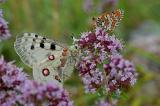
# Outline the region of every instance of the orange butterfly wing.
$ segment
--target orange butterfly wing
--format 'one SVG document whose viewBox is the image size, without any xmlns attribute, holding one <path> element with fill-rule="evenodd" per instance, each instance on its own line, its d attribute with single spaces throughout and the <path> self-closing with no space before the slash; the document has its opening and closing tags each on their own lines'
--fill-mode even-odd
<svg viewBox="0 0 160 106">
<path fill-rule="evenodd" d="M 93 19 L 94 21 L 94 26 L 96 27 L 100 27 L 106 29 L 108 31 L 113 31 L 115 28 L 119 23 L 123 17 L 123 11 L 119 9 L 117 10 L 116 10 L 111 13 L 104 13 L 98 17 Z"/>
</svg>

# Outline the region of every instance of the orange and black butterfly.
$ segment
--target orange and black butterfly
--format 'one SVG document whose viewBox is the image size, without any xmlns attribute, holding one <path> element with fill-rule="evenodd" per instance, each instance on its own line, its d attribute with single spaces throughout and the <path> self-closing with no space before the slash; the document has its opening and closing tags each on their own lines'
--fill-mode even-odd
<svg viewBox="0 0 160 106">
<path fill-rule="evenodd" d="M 95 28 L 96 27 L 100 27 L 106 29 L 108 31 L 113 31 L 123 17 L 123 11 L 119 9 L 117 10 L 116 10 L 111 13 L 104 13 L 98 17 L 94 17 L 93 19 Z"/>
</svg>

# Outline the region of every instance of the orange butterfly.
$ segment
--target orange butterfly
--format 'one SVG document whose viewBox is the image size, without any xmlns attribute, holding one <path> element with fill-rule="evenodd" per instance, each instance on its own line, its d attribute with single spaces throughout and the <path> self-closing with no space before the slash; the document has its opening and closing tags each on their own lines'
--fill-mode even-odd
<svg viewBox="0 0 160 106">
<path fill-rule="evenodd" d="M 113 31 L 123 17 L 123 13 L 125 13 L 121 10 L 120 9 L 116 10 L 111 13 L 104 13 L 98 17 L 94 18 L 96 17 L 93 18 L 95 28 L 96 27 L 100 27 L 106 29 L 108 31 Z"/>
</svg>

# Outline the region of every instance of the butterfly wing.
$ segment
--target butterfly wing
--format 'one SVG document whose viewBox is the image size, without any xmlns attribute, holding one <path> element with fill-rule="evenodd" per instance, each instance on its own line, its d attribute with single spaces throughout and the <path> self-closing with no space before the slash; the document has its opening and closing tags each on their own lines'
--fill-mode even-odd
<svg viewBox="0 0 160 106">
<path fill-rule="evenodd" d="M 55 56 L 55 60 L 53 61 L 45 60 L 40 63 L 35 64 L 33 67 L 33 76 L 35 80 L 43 83 L 48 82 L 53 82 L 58 85 L 62 85 L 62 78 L 61 80 L 60 75 L 57 69 L 57 65 L 60 64 L 60 59 L 56 59 L 59 57 Z"/>
<path fill-rule="evenodd" d="M 20 57 L 23 62 L 33 68 L 33 75 L 34 79 L 41 82 L 45 82 L 52 81 L 57 83 L 58 85 L 61 81 L 62 82 L 68 78 L 71 74 L 74 67 L 74 65 L 70 59 L 71 55 L 70 51 L 67 51 L 66 53 L 66 49 L 62 46 L 56 42 L 45 38 L 38 35 L 34 33 L 24 33 L 23 36 L 21 36 L 17 38 L 15 43 L 14 44 L 15 49 L 17 53 Z M 62 64 L 62 60 L 65 60 L 65 63 Z M 67 55 L 63 55 L 66 54 L 67 52 Z"/>
<path fill-rule="evenodd" d="M 106 29 L 108 31 L 113 31 L 115 28 L 119 23 L 123 17 L 123 11 L 119 9 L 117 10 L 116 10 L 111 13 L 105 13 L 96 18 L 94 18 L 94 26 L 96 27 L 100 27 Z"/>
<path fill-rule="evenodd" d="M 76 62 L 72 56 L 68 56 L 65 66 L 63 68 L 64 71 L 62 71 L 62 76 L 63 80 L 68 80 L 66 79 L 70 78 L 71 75 L 74 69 L 75 64 Z"/>
<path fill-rule="evenodd" d="M 31 67 L 33 67 L 33 63 L 34 64 L 38 63 L 46 58 L 50 55 L 53 54 L 53 50 L 54 52 L 56 48 L 56 51 L 61 51 L 62 49 L 63 48 L 58 45 L 56 45 L 56 42 L 45 38 L 38 35 L 34 33 L 24 33 L 23 35 L 17 38 L 14 44 L 15 49 L 17 53 L 20 57 L 22 61 L 26 64 Z"/>
<path fill-rule="evenodd" d="M 55 60 L 53 61 L 46 60 L 42 61 L 42 63 L 35 64 L 33 67 L 33 75 L 34 79 L 40 82 L 47 82 L 52 81 L 59 85 L 63 85 L 61 84 L 70 77 L 74 68 L 74 64 L 75 65 L 73 61 L 70 60 L 71 57 L 67 57 L 66 63 L 65 63 L 64 67 L 59 68 L 59 67 L 61 63 L 62 56 L 60 55 L 55 55 L 55 54 L 54 52 L 55 58 Z M 59 53 L 61 53 L 60 51 Z"/>
</svg>

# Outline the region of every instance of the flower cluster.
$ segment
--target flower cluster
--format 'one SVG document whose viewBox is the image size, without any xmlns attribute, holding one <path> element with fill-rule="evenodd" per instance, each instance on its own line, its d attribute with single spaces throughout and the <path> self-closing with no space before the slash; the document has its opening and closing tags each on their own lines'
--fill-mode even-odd
<svg viewBox="0 0 160 106">
<path fill-rule="evenodd" d="M 92 52 L 97 52 L 101 54 L 98 56 L 102 56 L 100 55 L 106 53 L 111 53 L 121 50 L 123 46 L 122 46 L 121 42 L 117 39 L 116 40 L 115 36 L 109 36 L 108 33 L 104 32 L 106 31 L 98 27 L 95 32 L 92 32 L 82 33 L 81 37 L 78 42 L 79 48 L 81 49 L 85 49 Z"/>
<path fill-rule="evenodd" d="M 0 59 L 0 104 L 3 106 L 10 106 L 16 103 L 16 97 L 17 93 L 16 91 L 18 87 L 23 85 L 23 84 L 27 78 L 25 74 L 22 71 L 22 69 L 18 68 L 14 65 L 11 64 L 13 63 L 7 63 L 2 56 Z"/>
<path fill-rule="evenodd" d="M 69 100 L 68 95 L 68 94 L 63 88 L 53 84 L 54 83 L 41 84 L 34 81 L 28 80 L 27 80 L 22 87 L 19 88 L 19 90 L 21 94 L 22 95 L 18 95 L 17 98 L 19 102 L 19 104 L 26 106 L 35 106 L 33 105 L 40 106 L 71 106 L 73 105 L 71 101 Z"/>
<path fill-rule="evenodd" d="M 0 105 L 3 106 L 10 106 L 19 104 L 25 106 L 49 106 L 47 105 L 54 106 L 72 106 L 72 101 L 69 100 L 68 95 L 68 94 L 63 88 L 56 85 L 54 83 L 42 84 L 39 83 L 28 79 L 26 74 L 22 72 L 22 69 L 18 68 L 14 65 L 11 63 L 7 63 L 3 58 L 0 58 Z"/>
<path fill-rule="evenodd" d="M 3 17 L 3 13 L 1 9 L 0 11 L 0 40 L 4 40 L 9 38 L 11 36 L 9 31 L 8 28 L 8 24 L 4 18 Z"/>
<path fill-rule="evenodd" d="M 80 75 L 85 86 L 85 91 L 88 92 L 94 92 L 99 88 L 103 87 L 107 91 L 115 91 L 119 90 L 118 88 L 125 87 L 124 83 L 129 85 L 127 86 L 129 86 L 134 84 L 136 80 L 135 70 L 133 64 L 126 60 L 124 60 L 119 54 L 119 58 L 116 56 L 123 47 L 123 46 L 119 40 L 114 37 L 116 36 L 111 36 L 107 33 L 101 28 L 96 28 L 96 31 L 94 32 L 89 32 L 83 33 L 81 37 L 77 42 L 78 47 L 81 51 L 81 54 L 79 63 L 77 67 L 78 70 Z M 113 90 L 112 85 L 115 84 L 117 88 L 115 90 L 114 88 Z M 117 74 L 120 74 L 119 78 L 117 80 Z M 119 59 L 116 61 L 120 61 L 120 63 L 115 62 L 116 59 Z M 120 82 L 115 82 L 117 81 L 122 81 Z M 113 69 L 113 73 L 112 71 Z"/>
<path fill-rule="evenodd" d="M 104 64 L 104 68 L 105 72 L 108 77 L 108 81 L 107 82 L 108 86 L 107 87 L 109 91 L 120 91 L 119 87 L 120 88 L 127 88 L 135 84 L 136 80 L 137 73 L 135 71 L 134 65 L 130 61 L 123 59 L 121 55 L 117 54 L 115 55 L 111 55 L 109 59 L 110 63 L 106 64 Z"/>
</svg>

